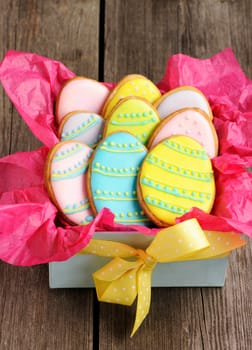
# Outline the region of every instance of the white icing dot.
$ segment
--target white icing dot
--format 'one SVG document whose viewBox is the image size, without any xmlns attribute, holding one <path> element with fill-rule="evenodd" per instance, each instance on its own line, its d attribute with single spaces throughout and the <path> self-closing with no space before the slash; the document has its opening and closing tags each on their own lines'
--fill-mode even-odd
<svg viewBox="0 0 252 350">
<path fill-rule="evenodd" d="M 215 246 L 210 247 L 213 249 L 211 250 L 215 250 L 216 249 Z"/>
<path fill-rule="evenodd" d="M 120 268 L 122 267 L 122 264 L 120 263 L 119 262 L 117 266 Z"/>
<path fill-rule="evenodd" d="M 134 285 L 133 284 L 131 288 L 134 289 L 137 287 Z"/>
<path fill-rule="evenodd" d="M 117 293 L 116 292 L 118 291 L 117 288 L 113 288 L 113 292 Z"/>
<path fill-rule="evenodd" d="M 103 272 L 102 270 L 101 275 L 104 276 L 105 274 L 104 270 Z"/>
<path fill-rule="evenodd" d="M 109 271 L 112 271 L 113 270 L 111 266 L 109 269 Z"/>
<path fill-rule="evenodd" d="M 189 243 L 189 247 L 192 247 L 194 245 L 191 243 Z"/>
<path fill-rule="evenodd" d="M 217 240 L 220 241 L 221 239 L 220 235 L 219 237 L 218 235 Z"/>
<path fill-rule="evenodd" d="M 123 287 L 122 290 L 125 291 L 126 291 L 126 287 Z"/>
<path fill-rule="evenodd" d="M 104 246 L 102 245 L 100 245 L 100 249 L 103 250 L 104 248 Z"/>
<path fill-rule="evenodd" d="M 133 279 L 133 275 L 131 273 L 129 276 L 130 279 Z"/>
<path fill-rule="evenodd" d="M 128 301 L 129 301 L 129 297 L 125 297 L 125 300 Z"/>
<path fill-rule="evenodd" d="M 181 244 L 183 241 L 182 239 L 179 239 L 178 242 L 179 243 Z"/>
<path fill-rule="evenodd" d="M 176 249 L 175 252 L 178 253 L 179 253 L 179 249 Z"/>
<path fill-rule="evenodd" d="M 229 240 L 228 242 L 227 240 L 226 245 L 229 246 L 230 244 Z"/>
<path fill-rule="evenodd" d="M 96 250 L 92 250 L 92 253 L 95 254 L 96 254 Z"/>
</svg>

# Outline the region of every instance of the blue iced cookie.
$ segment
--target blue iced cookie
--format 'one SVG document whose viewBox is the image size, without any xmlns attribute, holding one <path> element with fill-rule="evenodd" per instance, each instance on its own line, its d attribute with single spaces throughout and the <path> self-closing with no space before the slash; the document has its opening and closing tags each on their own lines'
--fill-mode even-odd
<svg viewBox="0 0 252 350">
<path fill-rule="evenodd" d="M 99 212 L 104 207 L 108 208 L 114 213 L 116 222 L 131 225 L 138 224 L 143 225 L 149 223 L 149 219 L 146 217 L 139 204 L 137 196 L 137 178 L 139 170 L 143 160 L 147 153 L 145 146 L 134 136 L 126 132 L 118 132 L 110 135 L 99 143 L 93 155 L 89 169 L 89 194 L 90 204 L 95 213 Z"/>
</svg>

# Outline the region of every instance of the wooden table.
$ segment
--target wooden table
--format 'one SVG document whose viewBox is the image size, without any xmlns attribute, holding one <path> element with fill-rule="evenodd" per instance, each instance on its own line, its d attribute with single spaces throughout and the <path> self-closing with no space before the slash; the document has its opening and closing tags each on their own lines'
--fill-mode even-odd
<svg viewBox="0 0 252 350">
<path fill-rule="evenodd" d="M 35 52 L 61 61 L 77 74 L 104 81 L 116 81 L 127 73 L 141 73 L 156 82 L 162 77 L 167 58 L 172 54 L 180 52 L 201 58 L 206 58 L 227 47 L 232 47 L 244 71 L 252 79 L 252 2 L 248 0 L 138 0 L 0 0 L 0 36 L 0 50 L 2 59 L 7 49 L 12 49 Z M 94 290 L 48 290 L 48 269 L 46 265 L 27 268 L 14 267 L 0 262 L 0 350 L 45 350 L 114 349 L 207 350 L 211 349 L 230 350 L 252 350 L 251 320 L 252 316 L 252 268 L 252 243 L 231 255 L 225 288 L 157 288 L 153 290 L 151 310 L 147 319 L 132 340 L 129 336 L 134 317 L 134 309 L 97 302 Z M 0 156 L 19 151 L 33 150 L 40 145 L 18 115 L 2 89 L 0 104 Z"/>
</svg>

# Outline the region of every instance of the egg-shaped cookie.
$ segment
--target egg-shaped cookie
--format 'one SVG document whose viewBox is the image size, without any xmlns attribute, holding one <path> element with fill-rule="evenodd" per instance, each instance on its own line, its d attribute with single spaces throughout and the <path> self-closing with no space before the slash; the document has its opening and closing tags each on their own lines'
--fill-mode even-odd
<svg viewBox="0 0 252 350">
<path fill-rule="evenodd" d="M 93 220 L 93 213 L 90 206 L 87 193 L 87 188 L 86 179 L 89 159 L 93 151 L 90 147 L 82 143 L 74 141 L 65 141 L 57 144 L 50 150 L 47 160 L 45 170 L 45 183 L 50 197 L 59 210 L 63 218 L 68 222 L 72 224 L 84 225 L 87 224 Z"/>
<path fill-rule="evenodd" d="M 151 149 L 158 143 L 164 139 L 174 135 L 183 135 L 191 137 L 198 141 L 205 149 L 210 159 L 216 156 L 218 152 L 218 138 L 213 124 L 204 111 L 200 109 L 196 108 L 186 108 L 173 113 L 167 117 L 162 120 L 155 130 L 150 139 L 148 144 L 148 148 Z"/>
<path fill-rule="evenodd" d="M 116 85 L 109 95 L 103 108 L 102 115 L 105 119 L 110 115 L 111 111 L 118 102 L 122 99 L 130 96 L 134 96 L 143 97 L 151 103 L 153 103 L 161 97 L 161 93 L 154 83 L 145 77 L 141 75 L 131 74 L 126 76 L 116 84 Z"/>
<path fill-rule="evenodd" d="M 150 137 L 157 126 L 159 124 L 160 120 L 157 110 L 146 100 L 142 98 L 138 97 L 128 97 L 123 99 L 115 106 L 106 120 L 103 137 L 105 137 L 115 132 L 119 131 L 123 131 L 128 132 L 132 134 L 138 138 L 143 144 L 147 143 Z"/>
<path fill-rule="evenodd" d="M 75 111 L 66 115 L 61 121 L 58 132 L 60 141 L 72 140 L 79 141 L 84 143 L 91 147 L 95 147 L 98 142 L 102 137 L 104 126 L 105 121 L 102 117 L 95 113 L 86 111 Z"/>
<path fill-rule="evenodd" d="M 159 113 L 161 119 L 162 119 L 179 110 L 185 108 L 198 108 L 203 110 L 208 116 L 212 120 L 213 118 L 212 111 L 207 99 L 203 93 L 195 87 L 189 86 L 182 86 L 171 90 L 162 96 L 157 102 L 156 100 L 155 106 Z"/>
<path fill-rule="evenodd" d="M 139 200 L 143 209 L 153 222 L 162 227 L 175 223 L 175 219 L 189 211 L 193 207 L 197 207 L 208 213 L 211 211 L 215 196 L 215 184 L 212 166 L 211 162 L 204 148 L 195 140 L 187 136 L 173 136 L 158 143 L 148 154 L 144 160 L 141 167 L 138 178 L 138 194 Z"/>
<path fill-rule="evenodd" d="M 104 104 L 110 92 L 108 88 L 103 84 L 97 81 L 83 77 L 78 76 L 66 81 L 61 90 L 57 98 L 55 111 L 56 117 L 58 124 L 66 114 L 78 110 L 85 110 L 100 114 L 102 110 Z"/>
<path fill-rule="evenodd" d="M 146 149 L 136 137 L 126 132 L 118 132 L 108 136 L 99 143 L 93 154 L 88 173 L 89 177 L 88 182 L 88 187 L 90 203 L 92 208 L 95 213 L 99 212 L 104 207 L 108 208 L 114 213 L 116 222 L 129 225 L 137 224 L 138 225 L 144 225 L 149 223 L 149 219 L 145 215 L 139 204 L 137 196 L 137 178 L 138 172 L 143 160 L 147 153 Z"/>
</svg>

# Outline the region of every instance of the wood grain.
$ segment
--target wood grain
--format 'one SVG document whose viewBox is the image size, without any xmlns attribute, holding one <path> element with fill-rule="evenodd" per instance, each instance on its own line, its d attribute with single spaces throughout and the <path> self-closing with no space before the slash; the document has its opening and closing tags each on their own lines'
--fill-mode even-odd
<svg viewBox="0 0 252 350">
<path fill-rule="evenodd" d="M 54 350 L 93 349 L 93 290 L 48 290 L 48 270 L 46 265 L 29 268 L 20 268 L 0 263 L 0 274 L 1 278 L 0 293 L 0 350 L 52 349 Z M 77 1 L 65 0 L 61 1 L 39 0 L 0 0 L 1 19 L 0 23 L 1 27 L 0 54 L 2 59 L 8 49 L 33 52 L 59 60 L 64 63 L 77 74 L 98 78 L 99 34 L 99 1 Z M 0 114 L 0 150 L 2 156 L 18 151 L 26 151 L 37 148 L 40 144 L 34 137 L 13 107 L 4 93 L 1 89 Z"/>
<path fill-rule="evenodd" d="M 127 73 L 140 73 L 157 82 L 163 75 L 167 59 L 170 55 L 180 52 L 201 58 L 206 58 L 227 47 L 232 47 L 244 71 L 252 78 L 252 44 L 251 40 L 252 24 L 252 2 L 248 0 L 145 0 L 141 1 L 127 0 L 0 0 L 0 59 L 10 49 L 35 52 L 61 61 L 77 74 L 115 82 Z M 129 336 L 134 321 L 135 309 L 116 305 L 98 304 L 93 290 L 48 290 L 48 271 L 46 265 L 29 268 L 20 268 L 0 262 L 0 350 L 77 350 L 81 349 L 120 350 L 127 349 L 213 350 L 236 350 L 252 349 L 252 342 L 250 321 L 252 317 L 252 273 L 250 265 L 252 258 L 252 243 L 231 255 L 225 288 L 153 288 L 151 310 L 141 328 L 131 340 Z M 1 88 L 0 109 L 0 156 L 19 151 L 28 151 L 40 145 L 26 126 Z"/>
<path fill-rule="evenodd" d="M 133 326 L 135 314 L 135 308 L 122 308 L 122 306 L 102 304 L 100 306 L 101 311 L 100 318 L 100 349 L 112 350 L 119 349 L 177 349 L 201 349 L 202 345 L 201 325 L 203 321 L 203 314 L 201 292 L 200 288 L 152 288 L 152 299 L 150 312 L 140 329 L 133 338 L 129 337 Z"/>
<path fill-rule="evenodd" d="M 252 4 L 251 0 L 189 0 L 161 0 L 157 1 L 145 0 L 137 3 L 133 0 L 123 1 L 111 0 L 106 2 L 105 18 L 106 22 L 105 31 L 105 80 L 115 81 L 126 74 L 138 72 L 147 76 L 154 81 L 159 81 L 163 74 L 168 57 L 173 54 L 182 53 L 201 58 L 207 58 L 228 47 L 232 47 L 246 74 L 252 76 L 251 60 L 252 56 L 252 49 L 250 43 Z"/>
<path fill-rule="evenodd" d="M 204 307 L 205 324 L 204 341 L 204 348 L 209 349 L 213 348 L 218 349 L 227 349 L 232 348 L 232 350 L 250 349 L 252 345 L 252 339 L 248 324 L 252 316 L 252 301 L 251 297 L 252 279 L 251 263 L 252 255 L 252 245 L 250 241 L 247 246 L 232 253 L 229 259 L 229 266 L 226 279 L 225 288 L 213 289 L 202 289 L 202 295 Z"/>
</svg>

